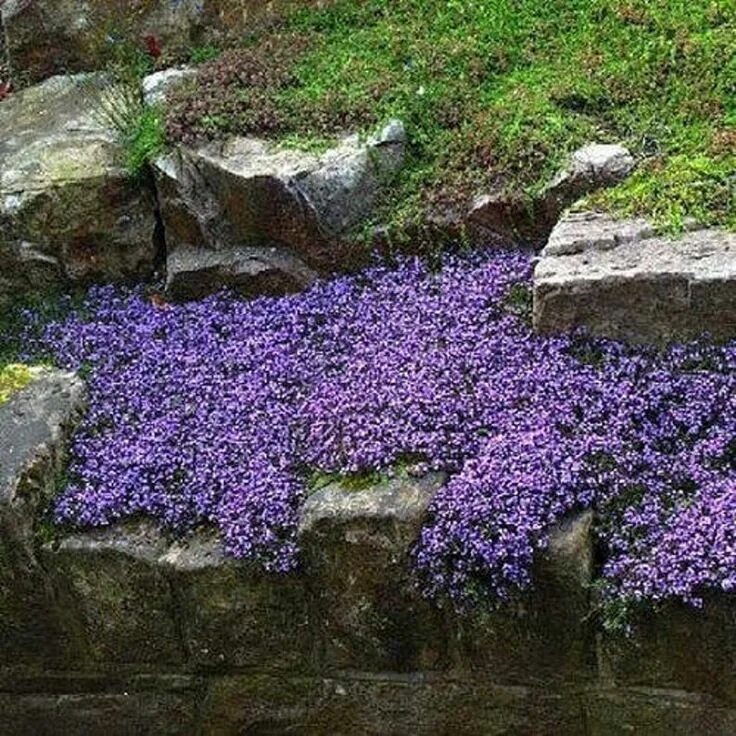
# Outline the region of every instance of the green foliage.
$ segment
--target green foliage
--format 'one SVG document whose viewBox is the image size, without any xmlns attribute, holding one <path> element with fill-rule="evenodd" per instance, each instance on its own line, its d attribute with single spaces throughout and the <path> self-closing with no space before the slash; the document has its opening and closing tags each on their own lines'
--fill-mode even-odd
<svg viewBox="0 0 736 736">
<path fill-rule="evenodd" d="M 295 35 L 308 40 L 295 59 L 288 59 L 289 78 L 252 94 L 251 86 L 230 85 L 228 93 L 234 101 L 240 94 L 249 113 L 225 112 L 219 129 L 255 133 L 261 120 L 267 120 L 269 131 L 323 138 L 347 127 L 368 131 L 393 116 L 405 121 L 413 146 L 411 162 L 386 203 L 394 219 L 411 219 L 431 200 L 465 201 L 480 190 L 501 186 L 534 195 L 555 172 L 570 151 L 588 141 L 617 141 L 629 146 L 643 164 L 633 180 L 594 201 L 597 205 L 625 212 L 649 215 L 665 228 L 678 231 L 688 218 L 735 226 L 732 173 L 736 168 L 736 4 L 729 0 L 503 0 L 470 3 L 459 0 L 338 0 L 323 8 L 304 8 L 291 19 L 285 44 Z M 262 37 L 254 46 L 267 68 L 279 43 L 278 35 Z M 206 97 L 191 112 L 202 117 L 208 115 Z"/>
<path fill-rule="evenodd" d="M 221 53 L 221 49 L 214 45 L 208 44 L 209 45 L 198 46 L 191 49 L 190 54 L 190 62 L 194 64 L 202 64 L 218 58 Z"/>
<path fill-rule="evenodd" d="M 154 70 L 154 60 L 148 53 L 122 35 L 113 33 L 108 36 L 109 41 L 104 48 L 104 71 L 102 76 L 90 75 L 82 84 L 87 93 L 88 103 L 93 106 L 95 116 L 100 125 L 109 129 L 116 134 L 124 148 L 124 159 L 126 167 L 133 177 L 142 174 L 149 162 L 161 152 L 165 144 L 165 129 L 161 111 L 147 106 L 143 100 L 142 86 L 143 78 Z"/>
<path fill-rule="evenodd" d="M 161 153 L 165 146 L 165 130 L 163 116 L 160 110 L 154 107 L 144 107 L 138 116 L 132 123 L 132 127 L 124 139 L 126 160 L 126 166 L 131 175 L 137 176 L 143 172 L 149 163 Z"/>
</svg>

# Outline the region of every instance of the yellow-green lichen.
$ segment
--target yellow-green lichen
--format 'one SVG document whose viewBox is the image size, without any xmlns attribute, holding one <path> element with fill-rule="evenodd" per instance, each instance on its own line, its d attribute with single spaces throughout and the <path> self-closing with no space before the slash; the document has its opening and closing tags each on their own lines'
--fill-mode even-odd
<svg viewBox="0 0 736 736">
<path fill-rule="evenodd" d="M 32 379 L 34 375 L 34 370 L 27 366 L 20 364 L 10 364 L 0 368 L 0 405 L 6 402 L 13 393 L 25 387 Z"/>
</svg>

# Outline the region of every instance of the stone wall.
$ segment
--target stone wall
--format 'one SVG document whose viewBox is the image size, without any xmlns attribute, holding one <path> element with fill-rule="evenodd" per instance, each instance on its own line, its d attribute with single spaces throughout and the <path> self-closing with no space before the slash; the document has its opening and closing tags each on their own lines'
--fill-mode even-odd
<svg viewBox="0 0 736 736">
<path fill-rule="evenodd" d="M 37 521 L 53 489 L 70 432 L 84 407 L 84 389 L 75 377 L 51 371 L 0 407 L 0 520 L 3 544 L 0 559 L 0 733 L 27 736 L 43 734 L 428 734 L 733 734 L 736 730 L 736 606 L 722 599 L 710 600 L 702 612 L 676 606 L 640 623 L 633 639 L 605 636 L 596 624 L 590 585 L 595 569 L 591 512 L 571 516 L 554 529 L 546 552 L 537 561 L 535 590 L 498 610 L 459 614 L 421 599 L 411 584 L 409 554 L 432 496 L 445 483 L 443 475 L 398 475 L 361 490 L 334 482 L 312 493 L 302 508 L 299 535 L 305 559 L 301 573 L 271 578 L 223 556 L 215 534 L 201 532 L 184 540 L 169 539 L 144 519 L 113 528 L 64 536 L 51 542 L 38 532 Z"/>
</svg>

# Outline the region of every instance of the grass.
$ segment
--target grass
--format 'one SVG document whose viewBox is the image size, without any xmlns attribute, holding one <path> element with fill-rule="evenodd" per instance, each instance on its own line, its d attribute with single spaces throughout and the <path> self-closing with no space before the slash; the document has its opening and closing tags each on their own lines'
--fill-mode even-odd
<svg viewBox="0 0 736 736">
<path fill-rule="evenodd" d="M 534 198 L 574 149 L 589 141 L 621 142 L 630 148 L 640 163 L 636 176 L 617 188 L 593 198 L 592 204 L 627 214 L 649 215 L 663 228 L 677 232 L 688 218 L 736 228 L 733 173 L 736 168 L 736 6 L 732 0 L 498 0 L 472 3 L 461 0 L 337 0 L 326 8 L 300 10 L 280 29 L 258 39 L 249 47 L 264 65 L 287 64 L 277 83 L 260 85 L 249 75 L 223 89 L 230 102 L 208 134 L 265 132 L 291 138 L 324 139 L 345 128 L 369 131 L 394 116 L 404 120 L 413 144 L 411 162 L 387 199 L 384 215 L 399 221 L 431 207 L 462 205 L 482 190 L 513 190 Z M 188 107 L 189 124 L 208 116 L 207 100 Z M 298 54 L 273 53 L 280 43 L 293 45 L 294 36 L 305 40 Z M 189 96 L 212 93 L 194 88 Z"/>
</svg>

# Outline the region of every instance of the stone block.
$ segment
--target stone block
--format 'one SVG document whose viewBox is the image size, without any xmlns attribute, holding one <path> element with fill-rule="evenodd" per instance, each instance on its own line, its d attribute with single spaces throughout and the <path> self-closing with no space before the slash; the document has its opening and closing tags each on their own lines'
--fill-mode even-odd
<svg viewBox="0 0 736 736">
<path fill-rule="evenodd" d="M 567 682 L 585 682 L 595 677 L 595 629 L 590 617 L 590 589 L 593 571 L 592 512 L 585 512 L 562 521 L 552 530 L 548 547 L 535 564 L 533 588 L 529 593 L 517 596 L 494 610 L 474 610 L 447 616 L 451 637 L 454 668 L 459 677 L 503 683 L 546 686 Z"/>
<path fill-rule="evenodd" d="M 184 663 L 184 655 L 175 600 L 170 582 L 159 560 L 166 547 L 165 541 L 155 526 L 147 522 L 132 522 L 127 524 L 65 537 L 60 543 L 46 546 L 43 551 L 45 566 L 60 588 L 66 588 L 79 618 L 79 626 L 87 648 L 88 661 L 91 666 L 127 665 L 167 667 Z"/>
<path fill-rule="evenodd" d="M 405 672 L 440 667 L 444 664 L 445 644 L 441 612 L 422 598 L 412 584 L 410 551 L 419 534 L 430 501 L 445 480 L 441 474 L 432 474 L 423 478 L 397 477 L 366 488 L 352 489 L 348 484 L 337 482 L 318 490 L 305 503 L 300 523 L 300 542 L 304 551 L 306 572 L 315 600 L 315 623 L 320 629 L 324 660 L 328 668 Z"/>
<path fill-rule="evenodd" d="M 736 337 L 736 235 L 720 229 L 691 229 L 677 239 L 655 235 L 649 224 L 639 220 L 617 221 L 606 214 L 585 212 L 566 214 L 553 231 L 536 267 L 534 275 L 534 326 L 539 332 L 546 333 L 584 327 L 598 335 L 641 343 L 662 343 L 675 339 L 690 339 L 708 331 L 716 340 Z"/>
<path fill-rule="evenodd" d="M 199 534 L 169 547 L 161 558 L 161 564 L 168 568 L 174 590 L 181 634 L 190 665 L 200 670 L 227 670 L 249 668 L 261 671 L 277 669 L 301 672 L 313 666 L 314 644 L 310 625 L 305 581 L 302 576 L 271 576 L 249 570 L 243 563 L 223 556 L 219 539 L 214 535 Z"/>
</svg>

